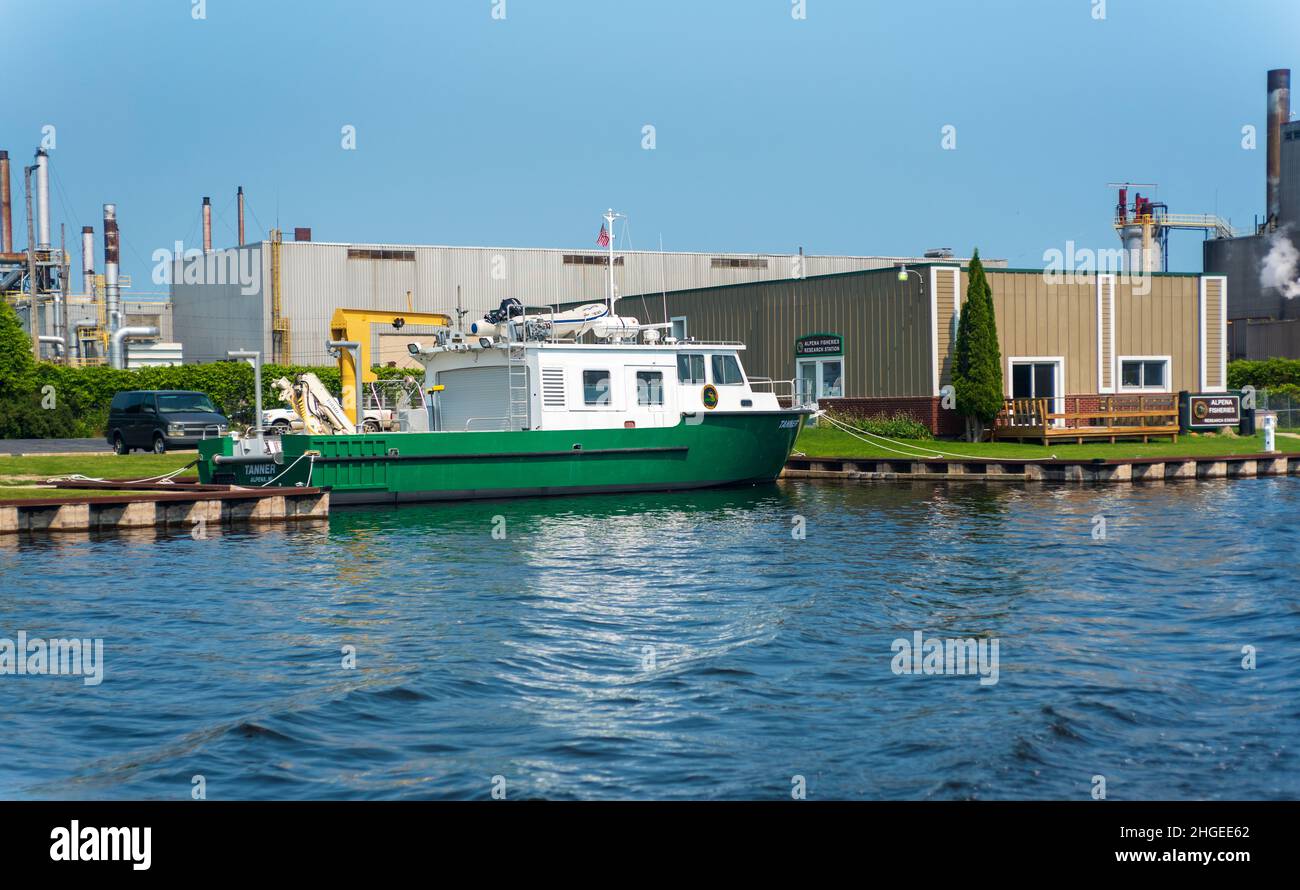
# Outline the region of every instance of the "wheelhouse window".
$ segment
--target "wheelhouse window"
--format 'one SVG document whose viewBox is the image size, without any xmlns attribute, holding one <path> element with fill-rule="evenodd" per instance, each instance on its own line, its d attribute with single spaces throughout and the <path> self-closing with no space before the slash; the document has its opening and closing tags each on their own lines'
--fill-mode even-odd
<svg viewBox="0 0 1300 890">
<path fill-rule="evenodd" d="M 1169 359 L 1164 357 L 1154 358 L 1120 358 L 1121 372 L 1120 378 L 1122 390 L 1137 390 L 1168 391 Z"/>
<path fill-rule="evenodd" d="M 664 405 L 663 380 L 663 374 L 658 371 L 636 371 L 637 405 L 642 406 L 660 406 Z"/>
<path fill-rule="evenodd" d="M 679 353 L 677 358 L 679 382 L 685 384 L 696 384 L 701 385 L 705 383 L 705 358 L 703 354 L 685 353 Z"/>
<path fill-rule="evenodd" d="M 714 385 L 739 385 L 743 383 L 743 377 L 741 373 L 739 363 L 735 356 L 727 354 L 713 354 L 711 360 L 713 381 Z"/>
<path fill-rule="evenodd" d="M 606 370 L 583 370 L 583 381 L 584 403 L 589 406 L 609 406 L 611 402 L 610 372 Z"/>
</svg>

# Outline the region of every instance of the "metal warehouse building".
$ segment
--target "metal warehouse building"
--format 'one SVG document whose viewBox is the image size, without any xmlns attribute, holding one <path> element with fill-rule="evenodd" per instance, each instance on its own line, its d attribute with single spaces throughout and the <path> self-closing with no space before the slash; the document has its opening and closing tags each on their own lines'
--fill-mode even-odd
<svg viewBox="0 0 1300 890">
<path fill-rule="evenodd" d="M 534 306 L 605 300 L 608 257 L 604 250 L 422 246 L 271 240 L 185 259 L 174 266 L 170 291 L 174 337 L 183 343 L 186 362 L 223 360 L 230 349 L 260 349 L 269 361 L 315 365 L 332 362 L 324 347 L 330 318 L 337 307 L 445 313 L 455 318 L 458 300 L 468 323 L 510 296 Z M 669 253 L 626 251 L 615 254 L 615 277 L 620 293 L 645 293 L 751 282 L 891 267 L 901 262 L 926 262 L 925 258 L 759 254 Z M 428 333 L 414 324 L 404 329 L 406 334 Z"/>
<path fill-rule="evenodd" d="M 895 268 L 669 292 L 666 312 L 678 336 L 746 343 L 745 368 L 750 377 L 805 380 L 818 397 L 880 400 L 878 407 L 924 416 L 933 428 L 952 425 L 939 421 L 940 388 L 951 383 L 954 341 L 969 278 L 964 266 L 944 263 L 916 266 L 902 282 Z M 1074 275 L 1071 282 L 1055 281 L 1041 270 L 985 269 L 994 300 L 1006 396 L 1063 399 L 1068 396 L 1125 393 L 1216 392 L 1226 390 L 1226 280 L 1220 276 L 1153 274 L 1145 281 L 1112 275 Z M 644 315 L 641 297 L 624 297 L 617 306 L 620 314 Z M 657 294 L 649 298 L 653 321 L 663 321 L 662 303 Z"/>
</svg>

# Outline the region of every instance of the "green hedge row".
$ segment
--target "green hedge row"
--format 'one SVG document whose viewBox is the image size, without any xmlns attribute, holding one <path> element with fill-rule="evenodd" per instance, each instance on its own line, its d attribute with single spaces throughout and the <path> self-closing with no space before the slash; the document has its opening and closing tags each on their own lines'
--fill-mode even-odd
<svg viewBox="0 0 1300 890">
<path fill-rule="evenodd" d="M 25 383 L 10 383 L 6 396 L 0 399 L 0 438 L 91 437 L 103 435 L 112 398 L 119 391 L 139 389 L 178 389 L 205 392 L 220 411 L 237 424 L 252 424 L 255 409 L 253 368 L 243 361 L 119 370 L 101 366 L 77 368 L 47 363 L 36 364 Z M 314 372 L 332 393 L 340 393 L 340 375 L 337 367 L 264 365 L 263 370 L 263 408 L 284 406 L 271 384 L 280 377 L 292 378 L 307 371 Z M 378 367 L 373 370 L 382 379 L 403 377 L 411 371 Z"/>
<path fill-rule="evenodd" d="M 1236 360 L 1228 363 L 1228 385 L 1230 389 L 1239 389 L 1244 386 L 1249 385 L 1261 390 L 1277 391 L 1281 388 L 1288 387 L 1300 388 L 1300 360 L 1274 358 L 1261 361 Z"/>
</svg>

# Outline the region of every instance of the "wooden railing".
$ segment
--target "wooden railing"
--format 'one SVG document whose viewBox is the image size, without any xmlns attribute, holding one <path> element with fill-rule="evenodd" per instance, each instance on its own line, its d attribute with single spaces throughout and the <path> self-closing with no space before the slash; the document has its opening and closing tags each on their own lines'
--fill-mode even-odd
<svg viewBox="0 0 1300 890">
<path fill-rule="evenodd" d="M 1004 400 L 1004 407 L 994 421 L 994 437 L 999 438 L 1073 438 L 1081 441 L 1086 438 L 1109 438 L 1160 435 L 1172 435 L 1175 439 L 1179 430 L 1179 408 L 1177 394 L 1070 395 L 1058 398 L 1014 398 Z"/>
</svg>

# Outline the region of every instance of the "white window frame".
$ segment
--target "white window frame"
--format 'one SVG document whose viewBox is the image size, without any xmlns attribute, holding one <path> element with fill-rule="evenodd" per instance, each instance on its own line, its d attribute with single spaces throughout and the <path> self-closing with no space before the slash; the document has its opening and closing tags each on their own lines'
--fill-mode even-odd
<svg viewBox="0 0 1300 890">
<path fill-rule="evenodd" d="M 1171 393 L 1172 358 L 1168 355 L 1156 356 L 1145 356 L 1126 355 L 1117 357 L 1117 367 L 1115 380 L 1117 393 Z M 1140 386 L 1136 387 L 1124 385 L 1123 380 L 1123 368 L 1125 362 L 1153 362 L 1160 361 L 1165 365 L 1164 383 L 1161 387 Z"/>
<path fill-rule="evenodd" d="M 616 378 L 615 368 L 611 367 L 604 368 L 598 367 L 582 367 L 578 376 L 578 385 L 580 386 L 581 408 L 573 410 L 598 411 L 611 411 L 618 410 L 617 388 L 614 382 Z M 610 401 L 606 404 L 593 404 L 588 402 L 586 398 L 586 385 L 585 381 L 587 372 L 605 372 L 608 376 L 609 386 L 608 391 Z"/>
<path fill-rule="evenodd" d="M 1054 363 L 1057 367 L 1057 371 L 1055 375 L 1052 413 L 1064 413 L 1065 407 L 1065 375 L 1066 369 L 1064 356 L 1008 356 L 1004 380 L 1004 398 L 1012 398 L 1013 368 L 1016 364 Z M 1059 418 L 1054 421 L 1053 425 L 1057 427 L 1064 427 L 1064 418 Z"/>
<path fill-rule="evenodd" d="M 733 352 L 712 352 L 706 354 L 708 358 L 706 365 L 706 373 L 709 383 L 716 386 L 748 386 L 746 374 L 737 354 Z M 740 380 L 735 383 L 719 383 L 714 378 L 713 361 L 715 357 L 728 357 L 732 358 L 740 375 Z"/>
<path fill-rule="evenodd" d="M 689 336 L 688 321 L 688 317 L 684 315 L 682 316 L 674 316 L 670 318 L 670 324 L 675 324 L 680 321 L 681 322 L 682 336 L 678 338 L 679 342 L 685 342 Z M 671 327 L 669 332 L 676 336 Z"/>
<path fill-rule="evenodd" d="M 841 381 L 846 376 L 847 370 L 845 356 L 842 352 L 840 356 L 828 356 L 824 357 L 808 356 L 796 358 L 796 379 L 802 379 L 801 369 L 803 365 L 811 364 L 815 366 L 814 384 L 817 390 L 813 393 L 809 394 L 814 402 L 822 398 L 844 398 L 843 391 L 844 387 L 842 382 L 840 396 L 823 396 L 820 392 L 825 386 L 823 371 L 824 363 L 838 361 L 841 365 Z"/>
</svg>

